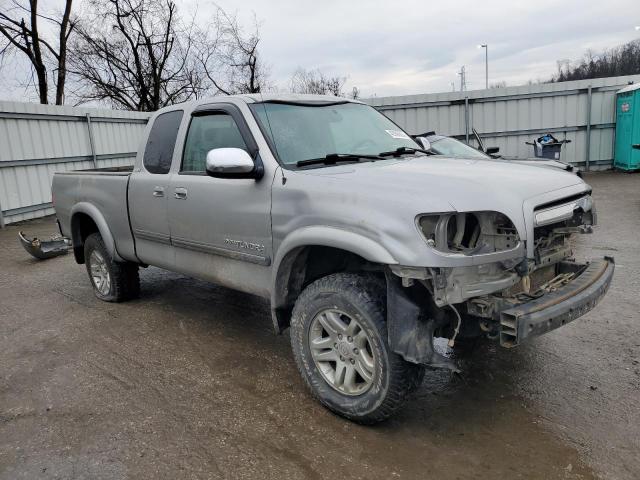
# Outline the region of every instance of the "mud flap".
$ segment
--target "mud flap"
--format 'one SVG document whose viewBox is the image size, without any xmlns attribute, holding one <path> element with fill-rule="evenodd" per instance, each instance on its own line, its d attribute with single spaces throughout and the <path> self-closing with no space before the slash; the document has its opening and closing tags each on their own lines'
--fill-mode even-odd
<svg viewBox="0 0 640 480">
<path fill-rule="evenodd" d="M 69 249 L 72 247 L 71 242 L 69 239 L 62 237 L 46 241 L 42 241 L 37 238 L 29 239 L 25 237 L 23 232 L 19 232 L 19 240 L 24 249 L 35 258 L 42 260 L 62 255 L 67 254 Z"/>
<path fill-rule="evenodd" d="M 456 371 L 460 371 L 455 361 L 436 352 L 433 344 L 434 332 L 439 322 L 434 318 L 427 318 L 427 309 L 409 296 L 408 289 L 402 287 L 401 279 L 390 272 L 387 272 L 387 317 L 388 339 L 391 350 L 400 355 L 406 360 L 413 363 L 426 365 L 435 368 L 444 368 Z"/>
</svg>

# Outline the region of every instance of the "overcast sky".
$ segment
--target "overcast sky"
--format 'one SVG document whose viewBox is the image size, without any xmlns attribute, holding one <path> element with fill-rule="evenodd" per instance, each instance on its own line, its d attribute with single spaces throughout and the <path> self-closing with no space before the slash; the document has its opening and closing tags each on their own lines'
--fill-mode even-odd
<svg viewBox="0 0 640 480">
<path fill-rule="evenodd" d="M 254 12 L 261 24 L 261 50 L 263 57 L 270 66 L 273 84 L 286 89 L 290 77 L 297 67 L 312 69 L 318 68 L 329 74 L 348 76 L 347 87 L 357 86 L 364 97 L 451 91 L 451 81 L 459 88 L 458 70 L 466 65 L 468 90 L 484 88 L 484 51 L 476 47 L 480 42 L 489 44 L 489 83 L 505 81 L 509 85 L 525 84 L 528 80 L 547 79 L 555 72 L 557 59 L 579 59 L 588 48 L 599 51 L 640 37 L 634 26 L 640 25 L 640 0 L 579 1 L 573 0 L 452 1 L 270 0 L 218 0 L 218 4 L 229 12 L 236 12 L 244 23 L 250 23 Z M 198 6 L 197 18 L 204 23 L 214 8 L 212 2 L 177 1 L 185 15 Z M 0 98 L 23 98 L 23 90 L 6 89 L 15 69 L 4 71 L 0 76 Z"/>
<path fill-rule="evenodd" d="M 634 26 L 640 24 L 640 0 L 579 1 L 523 0 L 501 1 L 418 1 L 258 0 L 219 0 L 217 4 L 230 11 L 235 11 L 248 22 L 253 11 L 262 23 L 262 54 L 271 65 L 274 81 L 285 84 L 298 65 L 349 76 L 348 86 L 357 85 L 365 96 L 399 95 L 450 90 L 452 80 L 459 87 L 458 70 L 466 64 L 468 89 L 484 88 L 484 51 L 476 47 L 481 43 L 489 44 L 489 82 L 506 81 L 508 85 L 524 84 L 529 80 L 546 79 L 556 71 L 556 59 L 580 57 L 588 48 L 600 50 L 640 37 Z M 205 13 L 207 4 L 200 3 L 200 12 Z"/>
</svg>

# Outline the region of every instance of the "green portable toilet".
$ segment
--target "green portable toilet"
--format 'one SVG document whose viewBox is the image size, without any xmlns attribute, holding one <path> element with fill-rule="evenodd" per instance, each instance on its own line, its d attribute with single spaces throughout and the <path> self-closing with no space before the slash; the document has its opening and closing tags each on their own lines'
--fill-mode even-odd
<svg viewBox="0 0 640 480">
<path fill-rule="evenodd" d="M 615 153 L 614 168 L 618 168 L 624 170 L 635 170 L 640 169 L 640 150 L 631 148 L 633 144 L 640 144 L 640 83 L 627 86 L 617 92 L 616 103 L 616 116 Z"/>
</svg>

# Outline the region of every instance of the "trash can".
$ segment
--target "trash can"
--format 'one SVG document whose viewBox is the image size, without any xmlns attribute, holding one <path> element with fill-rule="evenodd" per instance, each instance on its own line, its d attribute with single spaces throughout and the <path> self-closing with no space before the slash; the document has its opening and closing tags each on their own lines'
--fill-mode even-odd
<svg viewBox="0 0 640 480">
<path fill-rule="evenodd" d="M 629 171 L 640 169 L 640 149 L 634 149 L 633 144 L 640 144 L 640 83 L 630 85 L 616 92 L 616 122 L 615 145 L 614 168 Z"/>
<path fill-rule="evenodd" d="M 534 153 L 535 158 L 541 158 L 555 160 L 560 160 L 561 149 L 563 144 L 572 142 L 569 140 L 558 140 L 551 134 L 547 133 L 531 142 L 524 142 L 528 145 L 533 145 Z"/>
</svg>

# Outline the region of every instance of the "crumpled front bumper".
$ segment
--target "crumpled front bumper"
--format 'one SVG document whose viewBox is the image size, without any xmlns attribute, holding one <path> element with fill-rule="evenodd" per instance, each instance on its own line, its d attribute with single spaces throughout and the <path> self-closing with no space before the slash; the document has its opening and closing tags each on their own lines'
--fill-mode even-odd
<svg viewBox="0 0 640 480">
<path fill-rule="evenodd" d="M 610 257 L 606 257 L 602 260 L 590 263 L 579 276 L 563 287 L 548 293 L 539 298 L 500 312 L 500 344 L 505 347 L 514 347 L 529 338 L 540 335 L 560 327 L 578 318 L 594 308 L 607 291 L 613 277 L 614 269 L 614 260 Z"/>
</svg>

